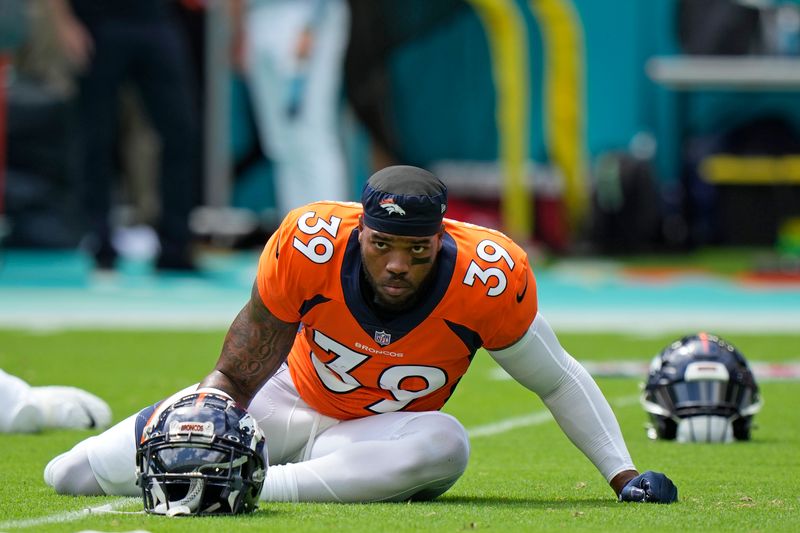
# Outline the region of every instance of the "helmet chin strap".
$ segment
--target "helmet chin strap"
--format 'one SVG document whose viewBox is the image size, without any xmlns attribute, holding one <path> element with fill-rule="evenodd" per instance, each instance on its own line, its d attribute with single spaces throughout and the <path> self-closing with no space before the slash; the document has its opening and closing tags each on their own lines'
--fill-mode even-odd
<svg viewBox="0 0 800 533">
<path fill-rule="evenodd" d="M 171 517 L 195 514 L 201 511 L 199 508 L 202 500 L 203 491 L 205 487 L 205 480 L 201 478 L 191 479 L 187 495 L 179 500 L 170 502 L 168 501 L 164 492 L 159 483 L 153 484 L 152 491 L 160 503 L 154 507 L 153 513 L 166 515 Z M 243 456 L 231 462 L 218 463 L 203 465 L 198 471 L 214 469 L 233 469 L 242 465 L 247 462 L 247 457 Z M 240 491 L 233 491 L 229 497 L 229 502 L 232 508 L 235 501 Z M 221 506 L 218 501 L 207 509 L 201 510 L 204 512 L 211 513 Z"/>
<path fill-rule="evenodd" d="M 199 478 L 190 480 L 190 485 L 186 496 L 177 501 L 171 502 L 166 501 L 166 496 L 158 483 L 154 484 L 153 491 L 161 502 L 154 507 L 153 513 L 162 514 L 169 516 L 189 515 L 197 512 L 201 502 L 205 484 L 205 480 Z"/>
</svg>

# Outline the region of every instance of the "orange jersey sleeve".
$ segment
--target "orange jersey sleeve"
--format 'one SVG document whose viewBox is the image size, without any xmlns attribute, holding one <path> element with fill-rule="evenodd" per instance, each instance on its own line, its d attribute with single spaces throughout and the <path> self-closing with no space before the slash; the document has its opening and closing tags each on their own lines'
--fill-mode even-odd
<svg viewBox="0 0 800 533">
<path fill-rule="evenodd" d="M 455 307 L 443 310 L 443 314 L 458 316 L 479 334 L 484 348 L 491 349 L 503 348 L 520 339 L 534 319 L 538 308 L 536 284 L 526 253 L 508 237 L 498 231 L 457 221 L 446 220 L 447 231 L 458 243 L 459 258 L 451 289 L 453 297 L 447 301 Z M 468 307 L 468 312 L 458 311 L 459 305 Z"/>
<path fill-rule="evenodd" d="M 440 409 L 452 394 L 480 346 L 496 349 L 505 347 L 521 337 L 536 315 L 536 286 L 524 251 L 499 232 L 446 219 L 443 245 L 430 283 L 414 309 L 395 315 L 378 314 L 369 306 L 363 275 L 357 229 L 359 205 L 328 202 L 308 205 L 289 214 L 262 252 L 257 275 L 258 290 L 267 308 L 282 321 L 303 323 L 288 358 L 291 376 L 303 400 L 321 413 L 342 420 L 395 411 L 419 411 Z"/>
<path fill-rule="evenodd" d="M 319 202 L 296 209 L 289 213 L 280 226 L 268 241 L 259 259 L 256 282 L 263 303 L 276 317 L 286 322 L 297 322 L 301 320 L 303 303 L 315 296 L 335 289 L 336 284 L 329 283 L 335 276 L 336 265 L 340 263 L 344 247 L 335 245 L 355 229 L 360 211 L 359 204 L 336 202 Z"/>
</svg>

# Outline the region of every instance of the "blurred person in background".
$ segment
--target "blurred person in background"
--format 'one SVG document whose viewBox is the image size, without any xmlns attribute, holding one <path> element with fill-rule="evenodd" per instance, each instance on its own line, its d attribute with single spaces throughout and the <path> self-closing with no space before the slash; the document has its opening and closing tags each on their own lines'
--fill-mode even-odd
<svg viewBox="0 0 800 533">
<path fill-rule="evenodd" d="M 84 207 L 89 226 L 86 244 L 100 269 L 112 269 L 118 253 L 111 241 L 113 227 L 110 219 L 115 166 L 119 90 L 124 82 L 131 82 L 138 90 L 145 109 L 158 135 L 161 147 L 160 176 L 160 216 L 156 225 L 161 246 L 155 265 L 160 270 L 192 271 L 196 269 L 192 254 L 188 219 L 190 211 L 195 205 L 199 170 L 196 153 L 198 130 L 191 73 L 191 61 L 183 35 L 172 17 L 170 0 L 49 0 L 59 41 L 66 56 L 78 73 L 79 90 L 78 105 L 82 145 L 81 158 Z"/>
<path fill-rule="evenodd" d="M 86 391 L 75 387 L 57 386 L 33 387 L 23 380 L 0 369 L 0 400 L 5 408 L 0 411 L 0 433 L 30 433 L 49 428 L 90 429 L 104 429 L 111 423 L 111 410 L 104 400 Z"/>
<path fill-rule="evenodd" d="M 298 205 L 321 199 L 346 200 L 350 197 L 345 158 L 339 128 L 339 115 L 342 93 L 344 59 L 349 33 L 350 14 L 346 0 L 232 0 L 232 14 L 234 30 L 234 64 L 243 71 L 251 93 L 259 137 L 266 153 L 275 165 L 275 190 L 277 207 L 281 217 Z"/>
<path fill-rule="evenodd" d="M 8 53 L 16 47 L 23 38 L 21 31 L 14 31 L 23 27 L 20 20 L 21 14 L 21 2 L 0 4 L 0 244 L 6 235 L 5 222 L 5 178 L 6 156 L 6 96 L 6 69 L 9 62 Z"/>
</svg>

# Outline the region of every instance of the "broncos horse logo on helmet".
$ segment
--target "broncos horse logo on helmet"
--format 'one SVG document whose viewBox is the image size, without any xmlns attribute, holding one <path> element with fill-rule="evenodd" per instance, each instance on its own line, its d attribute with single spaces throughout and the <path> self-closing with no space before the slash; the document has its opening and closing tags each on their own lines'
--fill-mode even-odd
<svg viewBox="0 0 800 533">
<path fill-rule="evenodd" d="M 216 514 L 237 514 L 255 510 L 266 474 L 265 451 L 265 437 L 251 415 L 237 405 L 232 399 L 217 393 L 199 391 L 183 397 L 155 413 L 143 430 L 137 453 L 137 482 L 142 489 L 145 510 L 149 513 L 173 515 Z"/>
<path fill-rule="evenodd" d="M 734 346 L 717 336 L 701 332 L 683 337 L 663 349 L 652 361 L 649 375 L 641 400 L 642 406 L 650 414 L 651 425 L 647 432 L 650 437 L 683 442 L 729 442 L 733 440 L 749 440 L 753 415 L 759 411 L 763 403 L 760 397 L 758 386 L 745 358 Z"/>
<path fill-rule="evenodd" d="M 388 213 L 393 214 L 398 214 L 402 216 L 406 215 L 405 211 L 400 205 L 396 204 L 392 198 L 386 198 L 379 203 L 380 207 L 387 211 Z"/>
</svg>

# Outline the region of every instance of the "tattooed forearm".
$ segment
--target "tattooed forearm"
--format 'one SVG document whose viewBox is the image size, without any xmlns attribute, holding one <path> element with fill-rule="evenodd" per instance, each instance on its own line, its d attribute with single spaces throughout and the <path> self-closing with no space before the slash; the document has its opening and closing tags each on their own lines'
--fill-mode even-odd
<svg viewBox="0 0 800 533">
<path fill-rule="evenodd" d="M 243 405 L 248 405 L 257 391 L 286 358 L 294 340 L 298 327 L 298 323 L 287 323 L 275 318 L 263 304 L 255 285 L 250 300 L 235 318 L 225 338 L 220 357 L 214 370 L 200 385 L 218 388 L 231 394 L 236 401 Z"/>
</svg>

